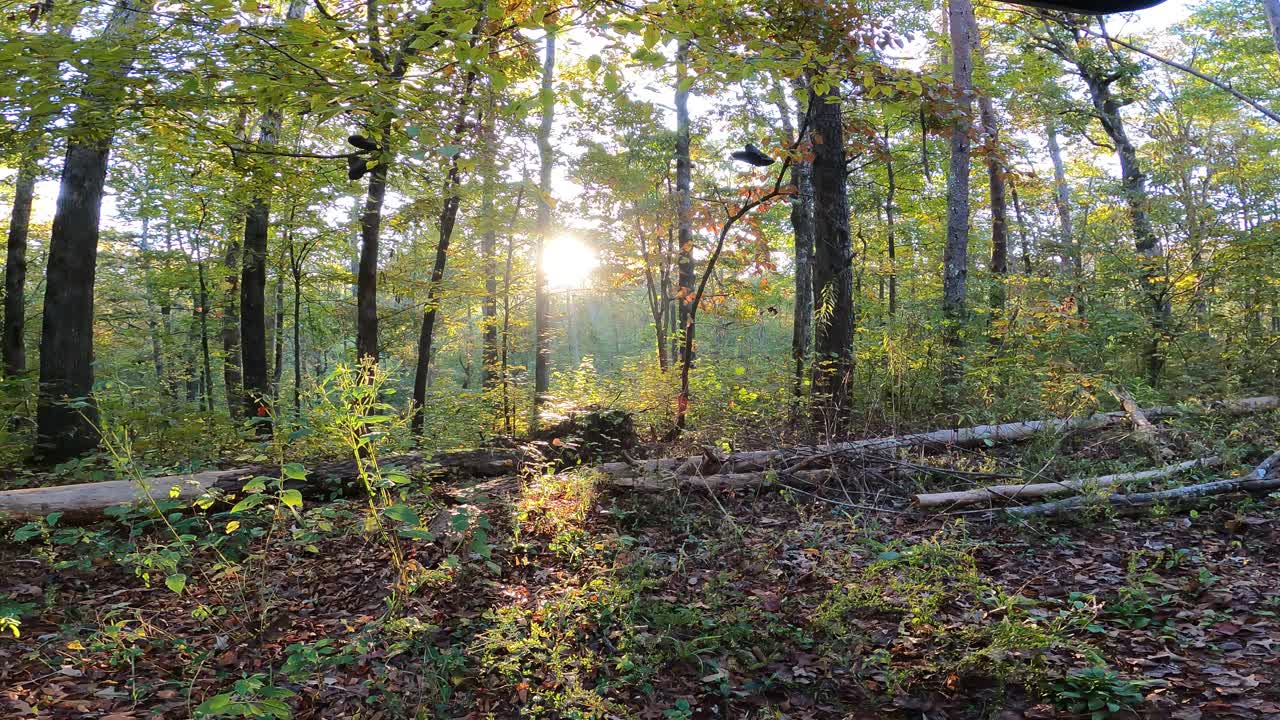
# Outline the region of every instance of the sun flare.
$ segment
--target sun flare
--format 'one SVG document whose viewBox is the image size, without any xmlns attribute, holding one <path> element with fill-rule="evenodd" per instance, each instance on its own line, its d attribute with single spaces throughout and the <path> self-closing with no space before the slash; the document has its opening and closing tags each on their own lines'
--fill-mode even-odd
<svg viewBox="0 0 1280 720">
<path fill-rule="evenodd" d="M 594 250 L 576 238 L 569 236 L 560 236 L 550 240 L 542 250 L 548 285 L 555 290 L 569 290 L 585 288 L 590 282 L 592 273 L 599 263 Z"/>
</svg>

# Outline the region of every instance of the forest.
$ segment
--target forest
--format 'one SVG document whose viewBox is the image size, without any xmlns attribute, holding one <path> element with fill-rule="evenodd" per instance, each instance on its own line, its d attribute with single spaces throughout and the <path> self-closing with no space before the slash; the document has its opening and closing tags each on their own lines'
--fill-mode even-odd
<svg viewBox="0 0 1280 720">
<path fill-rule="evenodd" d="M 4 718 L 407 718 L 1071 720 L 1280 717 L 1280 0 L 0 0 L 0 220 L 6 240 L 0 370 L 0 710 Z"/>
</svg>

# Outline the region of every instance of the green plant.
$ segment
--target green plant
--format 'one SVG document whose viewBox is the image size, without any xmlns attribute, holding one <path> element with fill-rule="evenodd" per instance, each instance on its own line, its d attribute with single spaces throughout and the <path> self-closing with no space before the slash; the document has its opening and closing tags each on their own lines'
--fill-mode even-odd
<svg viewBox="0 0 1280 720">
<path fill-rule="evenodd" d="M 277 720 L 288 720 L 292 715 L 290 708 L 285 699 L 295 695 L 291 690 L 266 684 L 267 676 L 263 674 L 253 674 L 236 681 L 231 692 L 216 695 L 201 703 L 195 710 L 195 718 L 273 718 Z"/>
<path fill-rule="evenodd" d="M 1145 701 L 1141 688 L 1158 683 L 1156 681 L 1127 679 L 1104 667 L 1094 667 L 1074 671 L 1052 683 L 1052 699 L 1058 707 L 1077 714 L 1087 714 L 1091 720 L 1101 720 L 1135 709 Z"/>
</svg>

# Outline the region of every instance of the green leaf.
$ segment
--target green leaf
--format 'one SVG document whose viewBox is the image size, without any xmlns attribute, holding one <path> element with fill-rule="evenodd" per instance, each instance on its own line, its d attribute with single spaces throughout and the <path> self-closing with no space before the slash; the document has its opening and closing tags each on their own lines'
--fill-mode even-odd
<svg viewBox="0 0 1280 720">
<path fill-rule="evenodd" d="M 417 512 L 412 508 L 402 503 L 399 503 L 383 509 L 384 514 L 393 519 L 406 524 L 414 526 L 420 525 L 421 521 Z"/>
<path fill-rule="evenodd" d="M 438 148 L 438 152 L 442 155 L 448 158 L 452 158 L 456 156 L 461 152 L 461 148 L 456 145 L 445 145 Z M 375 415 L 363 418 L 364 422 L 368 423 L 385 422 L 392 420 L 392 416 L 386 415 Z"/>
<path fill-rule="evenodd" d="M 261 493 L 265 491 L 265 479 L 260 477 L 255 477 L 243 486 L 242 490 L 247 494 Z"/>
<path fill-rule="evenodd" d="M 305 480 L 307 475 L 305 468 L 300 463 L 288 463 L 283 466 L 282 470 L 285 477 L 290 479 Z"/>
<path fill-rule="evenodd" d="M 240 29 L 240 22 L 237 20 L 232 20 L 222 25 L 218 30 L 218 34 L 232 34 L 236 32 Z"/>
<path fill-rule="evenodd" d="M 186 585 L 187 577 L 185 574 L 175 574 L 167 576 L 164 583 L 170 590 L 178 594 L 182 593 Z"/>
<path fill-rule="evenodd" d="M 454 514 L 450 520 L 451 527 L 458 532 L 465 532 L 470 523 L 467 511 L 463 510 Z"/>
<path fill-rule="evenodd" d="M 303 506 L 303 500 L 300 491 L 293 489 L 287 489 L 280 492 L 280 500 L 287 506 L 296 509 L 301 509 Z"/>
<path fill-rule="evenodd" d="M 245 498 L 240 501 L 229 510 L 233 514 L 241 512 L 256 507 L 264 502 L 266 498 L 261 494 L 256 493 Z"/>
<path fill-rule="evenodd" d="M 651 24 L 645 28 L 642 39 L 643 44 L 646 49 L 651 48 L 658 43 L 661 37 L 661 30 L 657 25 Z"/>
</svg>

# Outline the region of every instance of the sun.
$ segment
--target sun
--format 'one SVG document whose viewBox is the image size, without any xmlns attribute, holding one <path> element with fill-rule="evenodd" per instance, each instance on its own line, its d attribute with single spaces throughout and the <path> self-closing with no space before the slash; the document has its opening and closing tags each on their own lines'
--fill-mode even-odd
<svg viewBox="0 0 1280 720">
<path fill-rule="evenodd" d="M 543 250 L 544 266 L 549 287 L 554 290 L 567 290 L 582 289 L 588 285 L 593 271 L 598 266 L 599 262 L 593 249 L 572 236 L 559 236 L 548 241 Z"/>
</svg>

